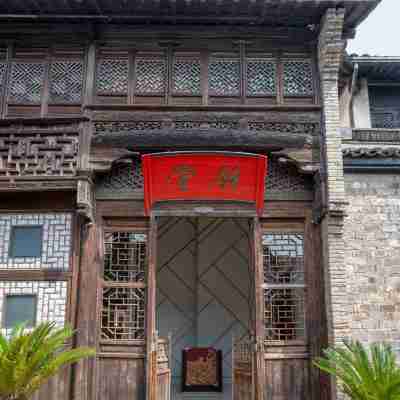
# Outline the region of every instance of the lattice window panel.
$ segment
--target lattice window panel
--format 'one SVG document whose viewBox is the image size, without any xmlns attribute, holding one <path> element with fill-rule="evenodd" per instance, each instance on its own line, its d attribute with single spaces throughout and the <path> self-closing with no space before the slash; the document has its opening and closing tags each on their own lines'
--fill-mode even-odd
<svg viewBox="0 0 400 400">
<path fill-rule="evenodd" d="M 119 342 L 137 340 L 143 340 L 145 337 L 145 296 L 146 292 L 144 288 L 116 287 L 104 287 L 102 293 L 101 330 L 101 339 L 109 341 L 109 340 Z"/>
<path fill-rule="evenodd" d="M 266 193 L 276 192 L 287 192 L 291 193 L 296 192 L 303 192 L 312 190 L 312 180 L 308 177 L 300 174 L 293 165 L 279 163 L 277 160 L 269 158 L 268 163 L 268 172 L 266 176 L 266 180 L 265 187 Z"/>
<path fill-rule="evenodd" d="M 160 95 L 165 93 L 166 85 L 166 60 L 162 58 L 137 58 L 135 71 L 136 75 L 136 81 L 135 90 L 136 94 Z"/>
<path fill-rule="evenodd" d="M 264 270 L 264 289 L 265 311 L 264 317 L 266 340 L 273 341 L 280 341 L 303 340 L 305 337 L 305 307 L 304 256 L 304 238 L 303 233 L 286 232 L 265 232 L 262 238 Z"/>
<path fill-rule="evenodd" d="M 104 280 L 111 281 L 144 282 L 145 278 L 146 260 L 146 235 L 141 233 L 131 232 L 105 232 L 105 251 Z"/>
<path fill-rule="evenodd" d="M 58 176 L 70 176 L 75 174 L 78 162 L 79 146 L 79 135 L 74 133 L 59 135 L 46 133 L 42 134 L 39 133 L 30 135 L 26 134 L 22 136 L 16 135 L 0 137 L 0 176 L 41 176 L 45 175 Z"/>
<path fill-rule="evenodd" d="M 246 68 L 247 82 L 247 86 L 246 90 L 247 96 L 268 96 L 276 94 L 276 63 L 270 60 L 256 59 L 251 59 L 247 61 Z"/>
<path fill-rule="evenodd" d="M 284 88 L 284 94 L 287 96 L 308 96 L 312 95 L 314 91 L 313 86 L 313 79 L 312 66 L 310 61 L 285 61 L 283 64 L 284 80 L 283 84 Z"/>
<path fill-rule="evenodd" d="M 173 91 L 176 93 L 188 95 L 200 95 L 201 91 L 201 65 L 200 60 L 196 59 L 191 59 L 175 58 L 173 66 Z"/>
<path fill-rule="evenodd" d="M 304 290 L 297 288 L 273 288 L 265 290 L 265 324 L 266 340 L 271 341 L 282 341 L 287 342 L 293 340 L 301 340 L 305 338 L 304 295 Z"/>
<path fill-rule="evenodd" d="M 263 250 L 264 272 L 264 279 L 267 284 L 304 284 L 304 271 L 303 234 L 290 233 L 267 233 L 263 235 Z"/>
<path fill-rule="evenodd" d="M 380 112 L 373 112 L 372 110 L 371 115 L 372 125 L 374 128 L 378 128 L 391 129 L 396 128 L 400 126 L 400 120 L 396 120 L 395 115 L 394 113 Z"/>
<path fill-rule="evenodd" d="M 0 62 L 0 88 L 3 84 L 6 70 L 6 63 L 4 63 Z"/>
<path fill-rule="evenodd" d="M 96 85 L 98 93 L 112 94 L 117 95 L 122 95 L 127 94 L 128 86 L 128 60 L 104 59 L 99 61 L 97 68 Z"/>
<path fill-rule="evenodd" d="M 11 78 L 9 92 L 9 101 L 17 103 L 27 103 L 40 104 L 42 92 L 44 76 L 44 71 L 45 69 L 44 64 L 37 62 L 17 62 L 12 64 Z"/>
<path fill-rule="evenodd" d="M 144 184 L 142 172 L 141 163 L 139 159 L 135 159 L 128 163 L 118 164 L 111 169 L 111 171 L 103 176 L 99 177 L 96 183 L 96 197 L 109 196 L 120 197 L 125 194 L 142 192 Z"/>
<path fill-rule="evenodd" d="M 83 64 L 81 61 L 56 61 L 51 64 L 50 71 L 50 102 L 80 103 L 82 94 Z"/>
<path fill-rule="evenodd" d="M 238 59 L 217 59 L 215 58 L 210 60 L 208 71 L 208 80 L 210 95 L 217 96 L 240 96 L 240 63 Z"/>
</svg>

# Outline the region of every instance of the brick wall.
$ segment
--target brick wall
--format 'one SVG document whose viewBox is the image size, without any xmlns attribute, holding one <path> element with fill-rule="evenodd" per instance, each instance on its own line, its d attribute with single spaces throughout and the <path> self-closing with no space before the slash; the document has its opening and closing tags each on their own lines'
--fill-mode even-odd
<svg viewBox="0 0 400 400">
<path fill-rule="evenodd" d="M 349 202 L 344 228 L 347 280 L 346 294 L 351 305 L 350 322 L 350 333 L 352 337 L 367 343 L 378 341 L 390 341 L 400 353 L 400 199 L 400 176 L 393 175 L 353 174 L 346 174 L 345 179 L 346 196 Z"/>
</svg>

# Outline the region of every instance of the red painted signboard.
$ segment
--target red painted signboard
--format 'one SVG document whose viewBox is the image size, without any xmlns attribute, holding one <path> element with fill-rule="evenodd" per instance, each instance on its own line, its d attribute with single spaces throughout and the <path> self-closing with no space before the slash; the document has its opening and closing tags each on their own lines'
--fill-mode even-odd
<svg viewBox="0 0 400 400">
<path fill-rule="evenodd" d="M 161 153 L 142 155 L 145 193 L 145 210 L 148 215 L 155 202 L 163 201 L 177 201 L 182 200 L 235 201 L 255 203 L 258 214 L 263 213 L 265 182 L 267 160 L 266 156 L 243 153 L 215 152 L 172 152 L 170 153 Z"/>
</svg>

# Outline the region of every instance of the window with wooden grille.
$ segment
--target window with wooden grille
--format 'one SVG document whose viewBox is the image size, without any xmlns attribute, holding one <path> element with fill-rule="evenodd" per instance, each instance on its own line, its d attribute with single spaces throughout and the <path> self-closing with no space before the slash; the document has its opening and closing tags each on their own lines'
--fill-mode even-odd
<svg viewBox="0 0 400 400">
<path fill-rule="evenodd" d="M 390 129 L 396 129 L 400 128 L 400 88 L 392 85 L 375 85 L 371 84 L 368 89 L 369 91 L 369 99 L 370 107 L 371 123 L 373 128 Z"/>
<path fill-rule="evenodd" d="M 101 324 L 101 341 L 122 342 L 144 340 L 145 334 L 145 314 L 147 251 L 147 232 L 138 230 L 131 230 L 127 231 L 105 231 L 104 236 L 104 264 L 102 284 Z"/>
<path fill-rule="evenodd" d="M 300 58 L 296 55 L 275 53 L 249 52 L 237 45 L 238 50 L 227 52 L 177 50 L 170 48 L 158 51 L 127 51 L 98 48 L 96 81 L 97 101 L 104 103 L 116 103 L 139 104 L 143 103 L 164 104 L 257 104 L 312 103 L 316 101 L 315 97 L 313 65 L 311 59 L 304 55 Z"/>
<path fill-rule="evenodd" d="M 265 329 L 266 341 L 272 341 L 287 342 L 295 340 L 304 340 L 305 336 L 305 302 L 304 237 L 302 232 L 284 231 L 271 231 L 264 233 L 262 237 L 264 272 L 264 296 L 265 304 L 264 313 Z"/>
<path fill-rule="evenodd" d="M 80 106 L 82 102 L 84 74 L 84 47 L 52 48 L 37 48 L 33 47 L 23 48 L 16 46 L 13 51 L 10 51 L 9 70 L 7 85 L 7 115 L 24 115 L 53 114 L 51 115 L 77 114 L 81 113 Z M 0 80 L 1 78 L 1 62 L 0 64 Z"/>
</svg>

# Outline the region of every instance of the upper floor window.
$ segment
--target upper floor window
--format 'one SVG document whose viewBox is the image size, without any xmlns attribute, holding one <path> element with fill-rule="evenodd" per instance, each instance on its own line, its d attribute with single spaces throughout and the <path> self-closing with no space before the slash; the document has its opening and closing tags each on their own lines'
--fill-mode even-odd
<svg viewBox="0 0 400 400">
<path fill-rule="evenodd" d="M 100 48 L 97 53 L 96 68 L 96 101 L 103 103 L 147 104 L 169 104 L 173 105 L 186 104 L 210 105 L 215 104 L 254 104 L 296 104 L 300 103 L 311 104 L 315 102 L 315 85 L 312 59 L 304 54 L 272 54 L 256 52 L 218 52 L 205 50 L 197 51 L 168 50 L 148 52 L 144 51 L 131 52 Z"/>
<path fill-rule="evenodd" d="M 5 303 L 3 307 L 4 316 L 3 323 L 3 328 L 8 329 L 12 329 L 18 324 L 22 323 L 26 323 L 26 327 L 31 327 L 35 326 L 36 318 L 36 307 L 37 299 L 35 295 L 7 295 L 4 301 Z"/>
<path fill-rule="evenodd" d="M 7 89 L 7 115 L 20 115 L 26 113 L 32 115 L 44 113 L 52 115 L 75 113 L 80 113 L 80 105 L 82 101 L 82 96 L 84 76 L 84 48 L 74 47 L 64 49 L 56 48 L 23 48 L 17 47 L 10 56 Z M 0 84 L 1 80 L 2 63 L 0 61 Z M 6 70 L 6 66 L 4 62 L 4 77 Z"/>
<path fill-rule="evenodd" d="M 390 85 L 386 86 L 371 86 L 369 88 L 369 93 L 370 111 L 372 127 L 389 129 L 400 128 L 400 87 Z"/>
<path fill-rule="evenodd" d="M 41 257 L 42 251 L 42 226 L 13 226 L 11 233 L 9 255 L 12 258 L 36 258 Z"/>
</svg>

